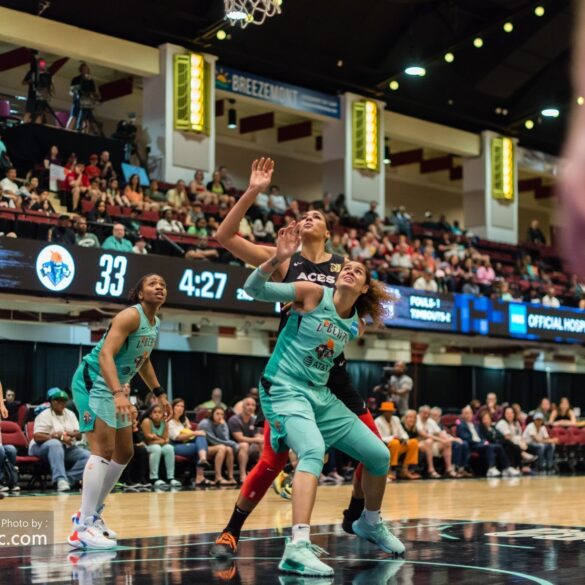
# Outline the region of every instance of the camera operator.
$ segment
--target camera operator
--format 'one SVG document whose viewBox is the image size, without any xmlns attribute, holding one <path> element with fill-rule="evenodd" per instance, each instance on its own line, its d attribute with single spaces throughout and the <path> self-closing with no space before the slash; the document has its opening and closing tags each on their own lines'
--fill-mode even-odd
<svg viewBox="0 0 585 585">
<path fill-rule="evenodd" d="M 413 388 L 413 381 L 411 377 L 406 374 L 406 364 L 402 361 L 396 361 L 393 368 L 387 367 L 384 368 L 382 383 L 374 388 L 373 391 L 378 407 L 383 402 L 390 400 L 397 406 L 399 412 L 403 414 L 409 409 L 409 395 Z"/>
<path fill-rule="evenodd" d="M 82 63 L 79 67 L 79 74 L 71 80 L 70 89 L 70 94 L 73 99 L 70 113 L 70 117 L 67 123 L 67 128 L 82 131 L 85 127 L 88 131 L 92 124 L 98 125 L 93 115 L 93 111 L 100 99 L 99 93 L 95 82 L 91 76 L 89 67 L 86 63 Z M 101 132 L 100 127 L 97 131 Z"/>
<path fill-rule="evenodd" d="M 50 102 L 54 93 L 54 88 L 51 74 L 44 59 L 39 59 L 36 53 L 31 61 L 30 68 L 25 77 L 22 83 L 29 86 L 24 119 L 25 123 L 33 121 L 37 123 L 46 123 L 48 113 L 55 118 L 55 114 L 50 106 Z"/>
</svg>

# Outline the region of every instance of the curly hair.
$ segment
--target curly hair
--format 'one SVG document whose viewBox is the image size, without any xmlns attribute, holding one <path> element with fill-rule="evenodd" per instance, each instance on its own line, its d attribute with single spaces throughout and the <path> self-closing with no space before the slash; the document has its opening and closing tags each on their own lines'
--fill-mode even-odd
<svg viewBox="0 0 585 585">
<path fill-rule="evenodd" d="M 372 319 L 374 326 L 379 326 L 383 325 L 383 318 L 386 312 L 385 304 L 395 301 L 394 297 L 386 288 L 384 284 L 377 280 L 372 279 L 371 274 L 367 267 L 362 262 L 356 262 L 364 267 L 366 276 L 366 281 L 365 283 L 368 287 L 368 291 L 360 296 L 354 304 L 360 318 L 368 316 Z"/>
</svg>

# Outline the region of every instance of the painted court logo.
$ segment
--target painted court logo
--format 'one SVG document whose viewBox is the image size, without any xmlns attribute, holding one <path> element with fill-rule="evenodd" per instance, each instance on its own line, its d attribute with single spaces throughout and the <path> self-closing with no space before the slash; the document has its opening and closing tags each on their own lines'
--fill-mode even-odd
<svg viewBox="0 0 585 585">
<path fill-rule="evenodd" d="M 57 245 L 49 245 L 42 249 L 37 256 L 36 265 L 36 269 L 37 275 L 42 285 L 49 290 L 55 292 L 65 290 L 72 283 L 75 273 L 75 264 L 71 255 L 64 247 Z"/>
</svg>

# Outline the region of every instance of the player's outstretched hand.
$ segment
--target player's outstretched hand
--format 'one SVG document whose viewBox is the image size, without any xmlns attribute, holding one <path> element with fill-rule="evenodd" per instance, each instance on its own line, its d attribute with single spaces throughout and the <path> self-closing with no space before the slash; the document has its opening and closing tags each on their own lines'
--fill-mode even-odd
<svg viewBox="0 0 585 585">
<path fill-rule="evenodd" d="M 298 249 L 301 242 L 299 228 L 299 224 L 296 222 L 291 222 L 288 227 L 279 229 L 277 241 L 277 252 L 276 254 L 279 261 L 282 262 L 292 257 Z"/>
<path fill-rule="evenodd" d="M 261 192 L 267 191 L 269 186 L 270 186 L 275 165 L 274 161 L 270 158 L 263 157 L 255 160 L 252 164 L 251 175 L 250 177 L 249 188 Z"/>
</svg>

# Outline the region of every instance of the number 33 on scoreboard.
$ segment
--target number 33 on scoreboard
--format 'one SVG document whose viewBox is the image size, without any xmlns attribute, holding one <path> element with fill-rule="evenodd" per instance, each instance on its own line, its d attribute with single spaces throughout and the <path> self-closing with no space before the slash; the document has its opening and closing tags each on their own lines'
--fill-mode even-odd
<svg viewBox="0 0 585 585">
<path fill-rule="evenodd" d="M 127 267 L 127 258 L 124 256 L 113 256 L 110 254 L 104 254 L 100 257 L 99 266 L 103 269 L 100 275 L 100 280 L 96 283 L 95 290 L 97 295 L 104 296 L 110 296 L 117 297 L 121 296 L 124 290 L 125 278 Z"/>
<path fill-rule="evenodd" d="M 195 273 L 192 269 L 186 269 L 179 284 L 179 290 L 190 297 L 198 297 L 206 299 L 211 299 L 218 300 L 222 298 L 227 280 L 227 274 L 220 272 L 215 272 L 205 271 L 199 274 Z"/>
</svg>

